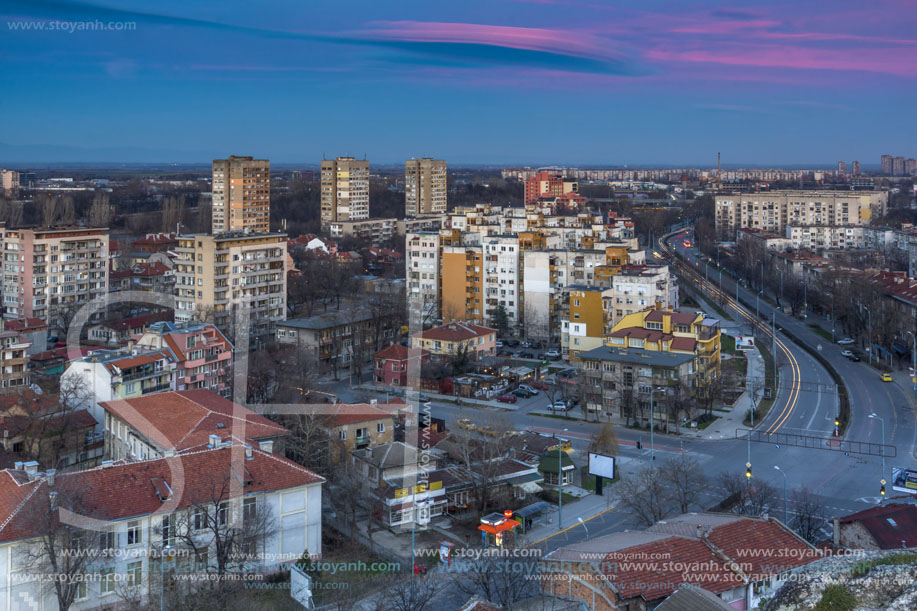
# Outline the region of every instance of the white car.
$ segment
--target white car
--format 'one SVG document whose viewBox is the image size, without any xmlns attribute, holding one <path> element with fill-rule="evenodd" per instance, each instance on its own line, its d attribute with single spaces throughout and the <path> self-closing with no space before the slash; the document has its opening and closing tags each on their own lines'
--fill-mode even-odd
<svg viewBox="0 0 917 611">
<path fill-rule="evenodd" d="M 531 394 L 529 395 L 535 396 L 539 394 L 538 390 L 526 384 L 520 384 L 518 388 L 526 391 Z"/>
<path fill-rule="evenodd" d="M 855 344 L 855 340 L 851 338 L 844 338 L 837 341 L 838 345 L 851 345 Z"/>
<path fill-rule="evenodd" d="M 852 357 L 854 353 L 851 350 L 847 349 L 848 350 L 843 350 L 841 354 L 845 357 Z"/>
<path fill-rule="evenodd" d="M 560 357 L 560 353 L 557 349 L 552 349 L 545 352 L 545 356 L 550 359 L 558 358 Z"/>
<path fill-rule="evenodd" d="M 556 410 L 565 411 L 569 408 L 563 400 L 557 400 L 552 404 L 548 404 L 548 409 L 556 411 Z"/>
</svg>

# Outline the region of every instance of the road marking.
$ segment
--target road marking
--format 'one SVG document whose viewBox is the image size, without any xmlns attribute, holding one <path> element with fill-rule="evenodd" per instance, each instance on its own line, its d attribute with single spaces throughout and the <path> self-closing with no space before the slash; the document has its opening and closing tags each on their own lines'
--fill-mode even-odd
<svg viewBox="0 0 917 611">
<path fill-rule="evenodd" d="M 812 422 L 817 414 L 820 405 L 821 399 L 821 393 L 817 391 L 817 399 L 816 403 L 815 408 L 806 426 L 806 429 L 811 429 Z"/>
<path fill-rule="evenodd" d="M 582 525 L 578 520 L 576 523 L 561 530 L 548 536 L 528 544 L 526 547 L 537 545 L 545 541 Z M 618 504 L 616 504 L 590 517 L 583 520 L 583 522 L 588 522 L 616 508 Z"/>
</svg>

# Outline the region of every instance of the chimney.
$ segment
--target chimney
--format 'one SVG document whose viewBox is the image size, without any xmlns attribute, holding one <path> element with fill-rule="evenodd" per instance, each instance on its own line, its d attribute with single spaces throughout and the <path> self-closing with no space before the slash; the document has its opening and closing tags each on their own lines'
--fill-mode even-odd
<svg viewBox="0 0 917 611">
<path fill-rule="evenodd" d="M 4 429 L 2 442 L 4 451 L 9 449 L 9 431 L 6 429 Z"/>
<path fill-rule="evenodd" d="M 212 434 L 209 435 L 209 439 L 208 448 L 215 448 L 220 445 L 221 439 L 219 435 Z"/>
<path fill-rule="evenodd" d="M 833 543 L 835 547 L 840 547 L 840 524 L 838 518 L 834 518 L 833 523 L 833 533 L 832 537 L 833 539 Z"/>
<path fill-rule="evenodd" d="M 370 405 L 374 406 L 378 404 L 378 400 L 376 399 L 371 399 L 369 403 Z"/>
<path fill-rule="evenodd" d="M 55 491 L 49 491 L 49 497 L 50 509 L 55 512 L 58 508 L 58 493 Z"/>
<path fill-rule="evenodd" d="M 702 525 L 698 524 L 696 527 L 696 535 L 698 539 L 702 539 L 704 536 L 704 530 Z"/>
<path fill-rule="evenodd" d="M 53 488 L 55 483 L 56 469 L 48 469 L 46 473 L 46 477 L 47 481 L 49 487 Z"/>
<path fill-rule="evenodd" d="M 23 468 L 23 462 L 21 461 L 16 461 L 14 464 L 14 469 L 17 470 L 22 470 Z"/>
<path fill-rule="evenodd" d="M 267 440 L 259 442 L 259 446 L 260 450 L 266 453 L 273 453 L 273 448 L 274 440 Z"/>
<path fill-rule="evenodd" d="M 245 449 L 245 456 L 246 460 L 252 460 L 253 458 L 253 450 L 251 446 L 246 444 Z"/>
<path fill-rule="evenodd" d="M 30 481 L 34 479 L 38 472 L 39 463 L 36 461 L 31 461 L 23 463 L 23 467 L 29 477 Z"/>
</svg>

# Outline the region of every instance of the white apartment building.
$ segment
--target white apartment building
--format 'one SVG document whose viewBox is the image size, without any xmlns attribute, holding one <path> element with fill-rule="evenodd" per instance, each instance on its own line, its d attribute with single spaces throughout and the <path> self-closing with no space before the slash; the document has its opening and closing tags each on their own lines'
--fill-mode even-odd
<svg viewBox="0 0 917 611">
<path fill-rule="evenodd" d="M 176 322 L 200 321 L 213 323 L 232 341 L 236 340 L 235 313 L 243 308 L 248 310 L 251 339 L 256 341 L 272 335 L 274 322 L 286 320 L 287 279 L 285 270 L 287 250 L 284 233 L 262 233 L 228 232 L 216 235 L 194 234 L 178 236 L 179 244 L 176 250 Z"/>
<path fill-rule="evenodd" d="M 816 251 L 826 250 L 866 248 L 865 227 L 858 226 L 854 227 L 848 226 L 787 226 L 786 234 L 792 248 L 797 249 L 804 249 Z"/>
<path fill-rule="evenodd" d="M 868 225 L 872 217 L 884 215 L 888 200 L 888 191 L 773 191 L 766 192 L 720 195 L 715 198 L 715 220 L 717 232 L 722 236 L 733 236 L 736 230 L 743 227 L 763 230 L 782 235 L 788 225 Z"/>
<path fill-rule="evenodd" d="M 523 310 L 523 294 L 521 262 L 521 250 L 518 237 L 514 235 L 504 236 L 485 237 L 482 244 L 484 267 L 482 277 L 485 302 L 485 320 L 492 322 L 498 307 L 502 306 L 506 312 L 510 328 L 514 328 L 520 323 Z"/>
<path fill-rule="evenodd" d="M 108 271 L 109 234 L 107 228 L 37 228 L 33 229 L 4 229 L 2 233 L 3 249 L 3 314 L 6 319 L 39 318 L 50 326 L 59 328 L 63 321 L 65 311 L 73 311 L 97 297 L 108 297 Z M 101 317 L 100 311 L 92 319 Z"/>
<path fill-rule="evenodd" d="M 72 610 L 126 607 L 125 595 L 151 606 L 160 603 L 162 571 L 202 579 L 215 576 L 218 556 L 231 552 L 230 573 L 251 573 L 294 562 L 307 550 L 314 558 L 321 555 L 321 499 L 323 478 L 280 456 L 249 446 L 233 449 L 233 441 L 228 437 L 217 444 L 160 459 L 132 462 L 104 462 L 100 468 L 65 473 L 39 472 L 37 463 L 17 463 L 15 469 L 0 470 L 0 496 L 6 500 L 0 522 L 0 611 L 24 610 L 51 611 L 59 608 L 54 590 L 36 577 L 48 572 L 46 551 L 36 558 L 32 550 L 39 549 L 50 520 L 66 519 L 67 511 L 92 519 L 92 528 L 81 531 L 60 528 L 58 562 L 66 551 L 90 548 L 100 552 L 81 567 L 82 580 L 69 579 L 76 589 Z M 270 521 L 275 529 L 265 534 L 257 527 Z M 174 559 L 161 567 L 159 559 L 164 551 Z"/>
<path fill-rule="evenodd" d="M 608 327 L 615 325 L 625 316 L 655 305 L 662 308 L 678 309 L 678 289 L 675 276 L 670 273 L 668 265 L 635 265 L 623 267 L 620 274 L 614 276 L 611 291 L 603 293 L 603 298 L 606 302 L 605 310 L 612 320 L 605 322 Z"/>
<path fill-rule="evenodd" d="M 420 316 L 421 320 L 435 318 L 438 307 L 438 301 L 440 278 L 440 267 L 441 241 L 439 233 L 435 232 L 424 231 L 406 235 L 406 277 L 408 289 L 408 302 L 412 321 L 415 316 Z"/>
</svg>

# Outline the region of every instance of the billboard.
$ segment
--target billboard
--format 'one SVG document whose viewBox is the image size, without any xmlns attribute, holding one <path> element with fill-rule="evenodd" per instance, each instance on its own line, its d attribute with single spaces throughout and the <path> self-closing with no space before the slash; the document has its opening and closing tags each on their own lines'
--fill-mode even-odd
<svg viewBox="0 0 917 611">
<path fill-rule="evenodd" d="M 596 476 L 600 476 L 609 479 L 614 479 L 615 475 L 615 457 L 589 452 L 589 474 Z"/>
<path fill-rule="evenodd" d="M 755 346 L 755 338 L 752 336 L 738 336 L 736 339 L 735 346 L 737 351 L 744 351 L 753 350 Z"/>
<path fill-rule="evenodd" d="M 892 490 L 917 495 L 917 470 L 906 469 L 899 467 L 892 467 Z"/>
</svg>

